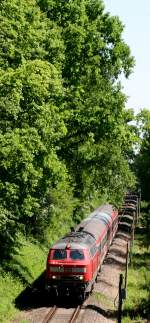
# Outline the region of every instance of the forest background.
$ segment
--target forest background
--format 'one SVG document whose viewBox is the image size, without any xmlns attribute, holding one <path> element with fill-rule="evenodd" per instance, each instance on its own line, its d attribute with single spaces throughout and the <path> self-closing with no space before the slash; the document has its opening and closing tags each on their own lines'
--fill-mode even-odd
<svg viewBox="0 0 150 323">
<path fill-rule="evenodd" d="M 144 108 L 136 118 L 132 109 L 125 109 L 126 96 L 123 94 L 120 78 L 123 74 L 127 79 L 134 68 L 134 60 L 129 47 L 122 39 L 123 25 L 119 19 L 105 12 L 103 1 L 96 0 L 21 0 L 2 0 L 0 4 L 0 20 L 1 24 L 0 39 L 0 136 L 1 154 L 0 165 L 1 173 L 0 186 L 1 194 L 0 217 L 0 244 L 1 273 L 6 270 L 20 243 L 20 236 L 47 245 L 47 240 L 51 243 L 58 237 L 66 232 L 97 206 L 102 203 L 109 202 L 119 207 L 122 203 L 125 192 L 140 185 L 142 190 L 142 196 L 146 201 L 146 213 L 149 212 L 150 170 L 150 112 Z"/>
</svg>

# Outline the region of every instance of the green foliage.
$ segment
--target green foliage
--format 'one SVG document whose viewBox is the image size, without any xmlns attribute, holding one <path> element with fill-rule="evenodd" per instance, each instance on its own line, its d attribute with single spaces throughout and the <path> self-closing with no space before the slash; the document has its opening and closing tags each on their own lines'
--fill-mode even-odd
<svg viewBox="0 0 150 323">
<path fill-rule="evenodd" d="M 135 178 L 130 169 L 133 156 L 133 145 L 137 141 L 135 128 L 129 123 L 134 119 L 133 112 L 125 109 L 126 98 L 122 91 L 119 78 L 123 73 L 127 78 L 134 67 L 134 60 L 127 45 L 122 38 L 123 25 L 118 17 L 113 17 L 105 12 L 103 1 L 97 0 L 1 0 L 0 7 L 0 129 L 0 169 L 1 173 L 0 188 L 1 194 L 0 217 L 0 257 L 3 258 L 0 282 L 2 288 L 9 284 L 12 293 L 7 290 L 2 312 L 3 320 L 10 303 L 13 312 L 12 301 L 22 289 L 24 284 L 30 283 L 41 272 L 46 253 L 37 245 L 22 241 L 22 249 L 18 248 L 18 232 L 23 232 L 26 236 L 30 235 L 42 242 L 48 241 L 52 243 L 61 235 L 70 230 L 73 225 L 101 203 L 110 202 L 116 205 L 120 205 L 126 189 L 135 185 Z M 14 289 L 16 276 L 21 278 Z M 11 270 L 11 274 L 4 274 L 4 270 Z M 18 250 L 22 250 L 22 257 Z"/>
<path fill-rule="evenodd" d="M 121 35 L 123 27 L 118 18 L 112 17 L 104 13 L 104 8 L 102 2 L 98 1 L 80 1 L 80 7 L 78 1 L 40 1 L 40 4 L 43 10 L 48 11 L 48 16 L 55 21 L 59 21 L 59 24 L 63 29 L 62 33 L 64 41 L 65 51 L 65 59 L 63 67 L 63 75 L 67 89 L 66 96 L 67 108 L 69 105 L 69 118 L 67 122 L 67 134 L 62 141 L 61 156 L 66 162 L 75 183 L 75 196 L 79 197 L 81 202 L 91 200 L 96 191 L 98 192 L 97 197 L 107 194 L 107 199 L 117 203 L 127 186 L 131 185 L 134 181 L 129 170 L 126 160 L 128 150 L 131 150 L 131 146 L 135 138 L 131 129 L 126 120 L 126 111 L 124 110 L 125 96 L 122 94 L 120 85 L 116 82 L 119 75 L 123 72 L 127 75 L 133 67 L 133 59 L 130 55 L 130 50 L 123 41 Z M 117 192 L 113 193 L 116 182 L 118 183 Z M 110 181 L 111 179 L 113 189 L 110 189 Z M 107 175 L 110 170 L 111 176 Z M 117 181 L 117 176 L 121 179 Z"/>
<path fill-rule="evenodd" d="M 105 13 L 102 1 L 96 0 L 69 1 L 45 0 L 35 1 L 2 0 L 0 4 L 1 33 L 0 42 L 0 114 L 1 175 L 0 187 L 1 191 L 0 236 L 3 242 L 3 256 L 13 246 L 17 232 L 21 230 L 27 234 L 32 234 L 43 241 L 47 237 L 49 228 L 53 228 L 53 241 L 56 236 L 56 231 L 62 234 L 72 226 L 74 221 L 78 221 L 100 203 L 108 201 L 116 205 L 120 204 L 126 188 L 134 184 L 135 180 L 130 170 L 129 164 L 132 153 L 132 145 L 135 141 L 134 129 L 128 124 L 133 118 L 132 112 L 124 110 L 126 98 L 122 91 L 118 76 L 123 73 L 127 78 L 133 67 L 134 61 L 129 48 L 122 38 L 123 26 L 118 17 L 113 17 Z M 59 223 L 65 223 L 63 230 Z"/>
<path fill-rule="evenodd" d="M 150 228 L 150 203 L 145 201 L 142 201 L 141 206 L 140 223 L 141 227 L 142 227 L 145 233 L 143 241 L 143 245 L 148 249 L 150 246 L 150 234 L 149 236 Z"/>
<path fill-rule="evenodd" d="M 2 0 L 0 4 L 1 37 L 0 40 L 0 63 L 1 67 L 5 69 L 9 67 L 15 68 L 19 66 L 26 60 L 34 60 L 36 59 L 47 60 L 50 62 L 59 66 L 63 60 L 63 43 L 61 39 L 61 32 L 59 26 L 47 19 L 46 14 L 41 12 L 36 0 L 25 0 L 21 1 L 15 0 Z"/>
<path fill-rule="evenodd" d="M 150 150 L 150 111 L 145 109 L 137 116 L 137 123 L 139 131 L 139 135 L 141 139 L 140 145 L 140 149 L 135 161 L 135 166 L 136 170 L 142 190 L 142 196 L 143 200 L 150 201 Z"/>
<path fill-rule="evenodd" d="M 15 307 L 14 303 L 15 299 L 24 289 L 28 285 L 34 281 L 43 271 L 45 267 L 47 252 L 44 247 L 32 241 L 27 240 L 22 236 L 17 237 L 19 244 L 19 248 L 17 248 L 15 253 L 12 257 L 11 262 L 5 261 L 5 266 L 0 271 L 0 297 L 1 301 L 0 308 L 0 322 L 3 323 L 10 322 L 10 320 L 14 318 L 18 311 Z"/>
<path fill-rule="evenodd" d="M 1 323 L 5 323 L 8 322 L 8 317 L 9 319 L 9 320 L 13 318 L 14 314 L 18 312 L 14 309 L 13 302 L 14 298 L 20 293 L 23 287 L 20 281 L 15 279 L 14 278 L 10 273 L 6 273 L 2 271 L 0 273 L 0 296 L 1 300 L 0 311 L 0 319 Z M 5 290 L 5 294 L 4 292 Z"/>
<path fill-rule="evenodd" d="M 123 322 L 133 322 L 133 320 L 136 322 L 145 322 L 145 319 L 149 319 L 150 315 L 149 302 L 150 304 L 150 251 L 145 248 L 143 242 L 145 235 L 138 235 L 134 244 L 134 250 L 132 256 L 132 266 L 129 270 L 128 275 L 128 290 L 127 299 L 125 302 L 123 312 Z"/>
<path fill-rule="evenodd" d="M 50 216 L 48 198 L 49 200 L 50 191 L 62 182 L 67 181 L 67 172 L 64 165 L 58 160 L 56 152 L 58 141 L 66 134 L 66 128 L 63 120 L 62 111 L 61 98 L 63 94 L 60 76 L 55 67 L 49 63 L 39 60 L 35 60 L 24 63 L 20 68 L 19 66 L 16 70 L 8 69 L 8 72 L 2 72 L 0 87 L 1 95 L 1 114 L 2 112 L 0 141 L 1 145 L 1 178 L 2 204 L 5 212 L 9 212 L 11 218 L 16 218 L 16 231 L 21 224 L 24 224 L 26 232 L 35 232 L 41 231 L 41 226 L 45 227 Z M 5 232 L 6 226 L 1 229 Z M 10 229 L 9 236 L 12 229 L 9 225 Z M 45 210 L 47 205 L 47 211 Z"/>
</svg>

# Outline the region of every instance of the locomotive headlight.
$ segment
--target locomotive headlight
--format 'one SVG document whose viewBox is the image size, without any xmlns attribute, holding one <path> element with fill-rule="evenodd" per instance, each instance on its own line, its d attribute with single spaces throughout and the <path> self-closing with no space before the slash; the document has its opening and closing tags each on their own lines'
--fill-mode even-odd
<svg viewBox="0 0 150 323">
<path fill-rule="evenodd" d="M 57 279 L 57 280 L 61 278 L 60 277 L 58 274 L 57 276 L 53 275 L 52 276 L 51 278 L 54 280 Z"/>
<path fill-rule="evenodd" d="M 82 279 L 84 278 L 82 274 L 80 277 L 79 275 L 79 279 L 82 280 L 84 280 Z"/>
</svg>

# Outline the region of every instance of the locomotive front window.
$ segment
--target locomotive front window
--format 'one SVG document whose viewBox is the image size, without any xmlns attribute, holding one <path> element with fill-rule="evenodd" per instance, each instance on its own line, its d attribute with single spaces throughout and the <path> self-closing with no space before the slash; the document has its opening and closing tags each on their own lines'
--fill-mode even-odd
<svg viewBox="0 0 150 323">
<path fill-rule="evenodd" d="M 71 250 L 70 253 L 70 258 L 74 260 L 83 260 L 84 258 L 84 254 L 82 250 Z"/>
<path fill-rule="evenodd" d="M 52 259 L 56 260 L 65 259 L 67 258 L 67 251 L 62 249 L 58 249 L 54 250 Z"/>
</svg>

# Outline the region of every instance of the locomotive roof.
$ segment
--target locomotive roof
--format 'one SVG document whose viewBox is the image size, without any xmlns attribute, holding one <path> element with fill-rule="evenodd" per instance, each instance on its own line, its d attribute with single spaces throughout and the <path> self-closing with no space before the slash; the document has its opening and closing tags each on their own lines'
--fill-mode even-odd
<svg viewBox="0 0 150 323">
<path fill-rule="evenodd" d="M 108 224 L 112 222 L 112 218 L 109 214 L 102 212 L 100 212 L 94 216 L 93 219 L 97 219 L 105 224 Z"/>
<path fill-rule="evenodd" d="M 97 240 L 103 232 L 106 227 L 106 224 L 101 220 L 98 219 L 100 218 L 93 217 L 89 223 L 88 222 L 84 228 L 84 231 L 85 229 L 88 233 L 93 234 L 93 235 L 95 238 Z"/>
<path fill-rule="evenodd" d="M 107 223 L 111 222 L 112 215 L 113 209 L 114 208 L 110 205 L 104 205 L 98 208 L 93 212 L 78 225 L 77 228 L 81 227 L 82 226 L 86 226 L 92 219 L 96 218 L 103 219 L 104 222 Z"/>
<path fill-rule="evenodd" d="M 103 212 L 111 215 L 113 211 L 113 206 L 109 204 L 104 204 L 106 205 L 103 205 L 98 208 L 93 212 L 90 214 L 88 218 L 90 218 L 96 215 L 100 212 Z"/>
<path fill-rule="evenodd" d="M 91 213 L 89 217 L 85 219 L 77 226 L 77 230 L 81 230 L 82 227 L 84 231 L 85 230 L 88 231 L 88 232 L 93 234 L 96 240 L 98 239 L 100 235 L 103 231 L 106 226 L 108 227 L 112 222 L 112 215 L 113 209 L 112 205 L 103 205 L 95 210 L 95 211 Z"/>
<path fill-rule="evenodd" d="M 112 215 L 113 209 L 112 205 L 102 205 L 89 215 L 89 217 L 83 220 L 77 227 L 75 232 L 70 233 L 58 241 L 53 247 L 54 248 L 61 249 L 65 249 L 68 243 L 71 249 L 82 249 L 93 244 L 100 236 L 104 231 L 112 222 Z"/>
<path fill-rule="evenodd" d="M 56 244 L 54 244 L 53 248 L 56 249 L 65 249 L 68 244 L 69 244 L 70 248 L 73 249 L 82 249 L 87 248 L 87 245 L 91 245 L 94 244 L 95 240 L 93 234 L 91 234 L 85 231 L 81 231 L 81 232 L 76 231 L 71 233 L 70 233 L 64 237 L 59 240 Z"/>
</svg>

